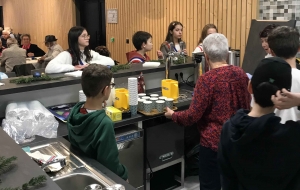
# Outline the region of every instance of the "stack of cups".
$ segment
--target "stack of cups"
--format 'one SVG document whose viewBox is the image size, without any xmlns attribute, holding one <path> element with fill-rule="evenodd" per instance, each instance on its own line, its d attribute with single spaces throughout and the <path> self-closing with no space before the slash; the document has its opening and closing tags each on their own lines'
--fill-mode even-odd
<svg viewBox="0 0 300 190">
<path fill-rule="evenodd" d="M 138 104 L 138 91 L 137 82 L 137 78 L 133 77 L 134 78 L 128 78 L 128 85 L 129 101 L 129 105 L 131 113 L 131 116 L 133 116 L 137 114 Z"/>
<path fill-rule="evenodd" d="M 85 102 L 86 101 L 86 97 L 83 91 L 84 90 L 80 90 L 79 93 L 79 102 Z"/>
</svg>

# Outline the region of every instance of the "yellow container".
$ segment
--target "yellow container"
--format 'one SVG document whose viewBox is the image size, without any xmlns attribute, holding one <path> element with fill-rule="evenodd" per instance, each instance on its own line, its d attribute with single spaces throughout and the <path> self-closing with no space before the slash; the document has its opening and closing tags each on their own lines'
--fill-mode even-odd
<svg viewBox="0 0 300 190">
<path fill-rule="evenodd" d="M 118 109 L 112 106 L 108 106 L 110 107 L 106 107 L 106 112 L 107 116 L 111 118 L 112 121 L 118 121 L 122 120 L 122 112 Z"/>
<path fill-rule="evenodd" d="M 121 108 L 128 109 L 129 107 L 129 94 L 127 89 L 123 88 L 118 88 L 116 89 L 115 90 L 115 96 L 114 107 L 119 109 Z"/>
<path fill-rule="evenodd" d="M 163 79 L 161 83 L 162 91 L 162 95 L 168 98 L 174 98 L 172 99 L 177 100 L 179 96 L 178 81 L 170 79 L 164 79 L 164 81 Z"/>
</svg>

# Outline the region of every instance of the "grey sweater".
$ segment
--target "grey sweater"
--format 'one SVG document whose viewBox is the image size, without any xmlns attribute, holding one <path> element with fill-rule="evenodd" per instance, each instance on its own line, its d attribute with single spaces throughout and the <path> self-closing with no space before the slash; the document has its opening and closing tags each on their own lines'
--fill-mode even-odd
<svg viewBox="0 0 300 190">
<path fill-rule="evenodd" d="M 171 51 L 171 47 L 169 43 L 169 42 L 166 41 L 162 43 L 160 49 L 160 50 L 163 54 L 164 58 L 167 58 L 168 57 L 168 53 Z M 186 49 L 186 44 L 183 40 L 182 43 L 183 41 L 182 48 L 182 49 Z"/>
<path fill-rule="evenodd" d="M 44 56 L 45 56 L 45 60 L 44 61 L 48 62 L 52 60 L 54 58 L 60 53 L 63 52 L 63 48 L 58 44 L 56 44 L 52 46 Z"/>
<path fill-rule="evenodd" d="M 12 71 L 14 66 L 17 65 L 26 64 L 26 50 L 21 48 L 16 44 L 12 44 L 10 47 L 4 50 L 3 50 L 1 58 L 1 66 L 5 67 L 6 72 L 10 72 Z"/>
</svg>

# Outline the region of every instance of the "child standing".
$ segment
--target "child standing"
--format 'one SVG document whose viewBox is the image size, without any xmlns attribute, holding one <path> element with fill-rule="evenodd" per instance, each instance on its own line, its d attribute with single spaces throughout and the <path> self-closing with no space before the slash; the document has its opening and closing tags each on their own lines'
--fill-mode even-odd
<svg viewBox="0 0 300 190">
<path fill-rule="evenodd" d="M 114 132 L 114 125 L 110 118 L 106 114 L 102 103 L 108 99 L 111 91 L 115 84 L 111 83 L 112 73 L 107 66 L 103 66 L 98 64 L 92 64 L 84 69 L 81 79 L 81 83 L 83 91 L 87 98 L 86 102 L 81 102 L 75 105 L 70 114 L 68 120 L 68 130 L 70 143 L 81 150 L 88 156 L 99 161 L 102 164 L 116 174 L 125 180 L 128 178 L 126 167 L 119 162 L 118 155 L 119 155 Z"/>
<path fill-rule="evenodd" d="M 152 40 L 152 36 L 150 33 L 143 31 L 138 31 L 133 35 L 132 40 L 133 44 L 136 49 L 136 50 L 129 52 L 126 53 L 127 59 L 129 63 L 142 63 L 148 61 L 150 61 L 150 57 L 146 54 L 146 52 L 151 51 L 153 47 Z M 161 51 L 157 51 L 158 60 L 159 59 L 163 59 L 163 55 Z"/>
<path fill-rule="evenodd" d="M 187 54 L 186 45 L 186 44 L 183 40 L 182 42 L 183 24 L 177 21 L 172 21 L 174 22 L 171 22 L 168 28 L 168 31 L 165 40 L 166 41 L 162 43 L 160 49 L 163 54 L 164 57 L 168 57 L 168 53 L 171 51 L 180 52 L 184 52 L 184 54 Z"/>
</svg>

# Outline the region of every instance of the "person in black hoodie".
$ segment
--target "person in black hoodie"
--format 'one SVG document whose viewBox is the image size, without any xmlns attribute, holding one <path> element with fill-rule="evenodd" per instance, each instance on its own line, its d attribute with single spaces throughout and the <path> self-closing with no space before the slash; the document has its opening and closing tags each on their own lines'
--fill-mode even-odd
<svg viewBox="0 0 300 190">
<path fill-rule="evenodd" d="M 300 190 L 300 123 L 288 120 L 284 125 L 280 123 L 281 118 L 275 116 L 274 111 L 275 107 L 270 96 L 275 95 L 278 90 L 291 88 L 291 66 L 280 58 L 276 57 L 271 58 L 263 59 L 255 71 L 249 84 L 249 91 L 254 94 L 255 103 L 251 111 L 241 109 L 223 125 L 218 152 L 218 161 L 221 174 L 221 182 L 223 190 Z"/>
</svg>

